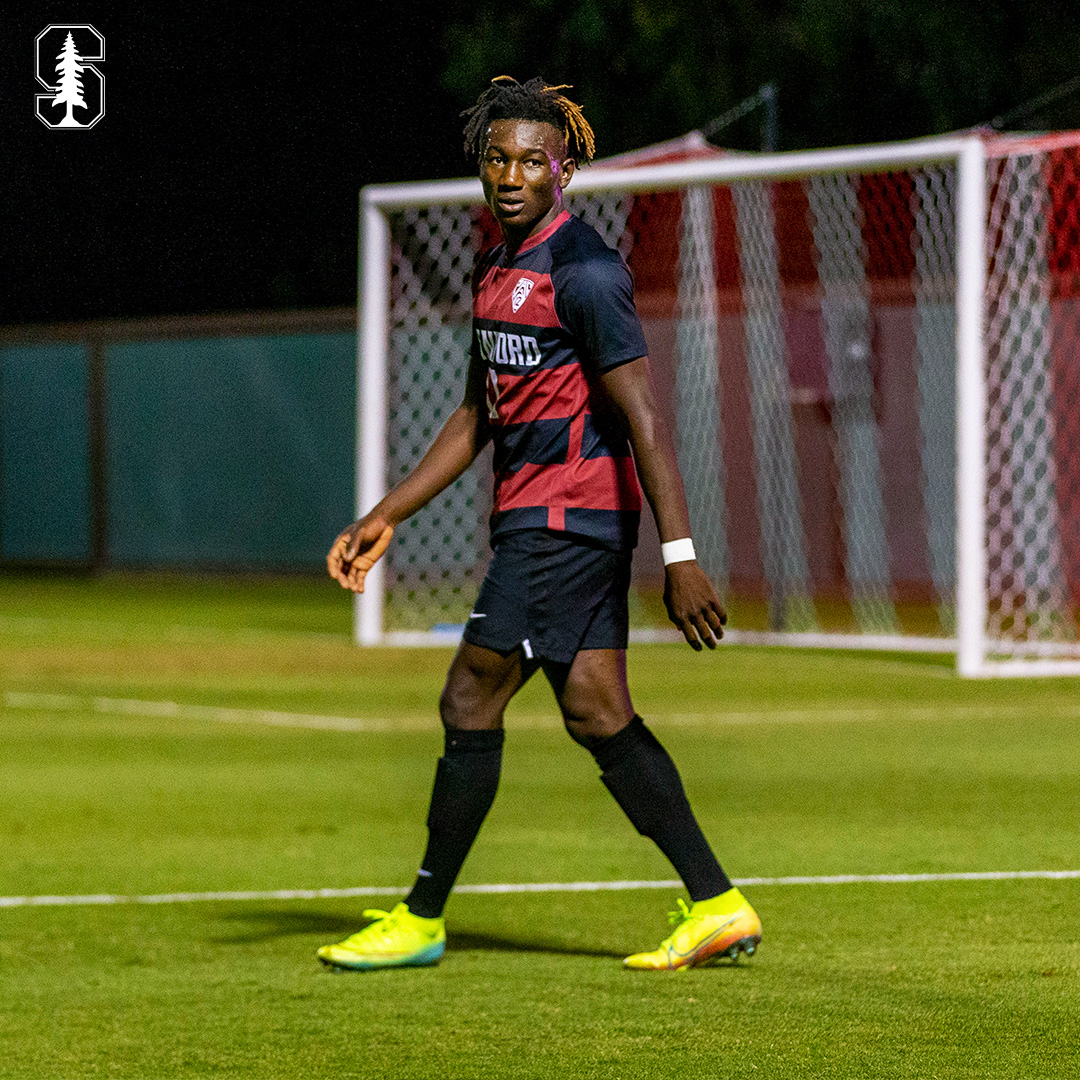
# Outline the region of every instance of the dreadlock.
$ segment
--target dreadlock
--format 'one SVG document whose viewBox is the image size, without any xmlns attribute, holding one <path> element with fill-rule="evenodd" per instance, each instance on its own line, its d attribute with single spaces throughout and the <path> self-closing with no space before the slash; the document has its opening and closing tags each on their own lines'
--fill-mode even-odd
<svg viewBox="0 0 1080 1080">
<path fill-rule="evenodd" d="M 591 161 L 595 150 L 594 134 L 580 107 L 558 92 L 572 87 L 566 84 L 549 87 L 539 76 L 523 84 L 509 76 L 498 76 L 492 80 L 491 86 L 480 95 L 475 105 L 460 114 L 467 118 L 464 130 L 466 155 L 475 159 L 483 152 L 484 137 L 491 122 L 502 119 L 527 120 L 547 123 L 561 131 L 566 142 L 568 155 L 582 165 Z"/>
</svg>

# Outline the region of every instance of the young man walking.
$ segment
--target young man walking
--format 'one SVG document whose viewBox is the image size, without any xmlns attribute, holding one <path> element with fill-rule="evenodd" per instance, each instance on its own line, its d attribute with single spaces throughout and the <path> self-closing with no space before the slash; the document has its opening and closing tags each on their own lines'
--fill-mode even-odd
<svg viewBox="0 0 1080 1080">
<path fill-rule="evenodd" d="M 671 438 L 657 412 L 628 268 L 592 228 L 563 210 L 563 194 L 578 164 L 592 159 L 593 133 L 577 105 L 538 78 L 524 84 L 500 76 L 467 113 L 466 152 L 478 163 L 486 201 L 500 227 L 504 242 L 481 255 L 475 269 L 471 357 L 466 394 L 414 471 L 367 514 L 340 534 L 328 557 L 329 572 L 346 588 L 362 592 L 365 574 L 386 549 L 395 528 L 461 475 L 491 440 L 495 473 L 491 537 L 494 556 L 439 700 L 446 748 L 438 763 L 428 818 L 429 841 L 416 883 L 405 900 L 344 941 L 317 951 L 326 964 L 355 970 L 436 963 L 445 948 L 443 905 L 497 792 L 504 736 L 502 715 L 511 698 L 539 668 L 554 690 L 569 735 L 596 758 L 603 782 L 637 830 L 654 841 L 675 867 L 691 895 L 674 931 L 657 949 L 627 957 L 630 969 L 666 970 L 754 952 L 761 939 L 761 921 L 721 868 L 692 814 L 676 766 L 631 705 L 626 676 L 630 560 L 637 538 L 642 489 L 656 520 L 666 570 L 665 601 L 670 618 L 693 648 L 714 647 L 727 617 L 707 577 L 695 560 L 685 496 Z"/>
</svg>

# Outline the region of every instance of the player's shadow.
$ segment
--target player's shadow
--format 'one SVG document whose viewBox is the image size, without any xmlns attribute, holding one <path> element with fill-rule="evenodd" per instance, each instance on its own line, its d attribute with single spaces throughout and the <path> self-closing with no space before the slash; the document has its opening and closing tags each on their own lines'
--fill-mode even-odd
<svg viewBox="0 0 1080 1080">
<path fill-rule="evenodd" d="M 567 943 L 541 939 L 518 939 L 480 933 L 460 932 L 455 931 L 447 933 L 447 948 L 456 952 L 481 951 L 534 953 L 582 956 L 602 958 L 622 957 L 626 954 L 621 951 L 574 946 Z"/>
<path fill-rule="evenodd" d="M 217 945 L 246 945 L 263 943 L 285 937 L 304 935 L 318 935 L 328 942 L 343 939 L 365 924 L 359 914 L 348 916 L 284 908 L 250 911 L 223 913 L 217 917 L 217 921 L 237 925 L 238 933 L 208 935 L 207 941 Z M 455 952 L 478 951 L 536 953 L 606 958 L 624 956 L 622 951 L 574 946 L 566 943 L 542 938 L 509 937 L 464 931 L 450 931 L 447 936 L 447 947 Z"/>
<path fill-rule="evenodd" d="M 356 931 L 366 922 L 358 914 L 347 916 L 302 910 L 298 908 L 264 908 L 257 911 L 238 911 L 219 914 L 215 921 L 248 928 L 237 933 L 209 935 L 207 940 L 215 944 L 235 944 L 240 945 L 266 942 L 285 937 L 312 934 L 324 936 L 329 940 L 339 940 Z"/>
</svg>

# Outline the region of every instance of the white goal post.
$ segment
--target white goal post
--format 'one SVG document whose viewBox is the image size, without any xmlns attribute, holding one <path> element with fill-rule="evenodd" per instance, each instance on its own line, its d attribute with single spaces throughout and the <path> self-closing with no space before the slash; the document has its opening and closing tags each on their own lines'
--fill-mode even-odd
<svg viewBox="0 0 1080 1080">
<path fill-rule="evenodd" d="M 630 262 L 662 405 L 673 424 L 700 560 L 729 600 L 732 639 L 804 645 L 953 650 L 964 676 L 1080 674 L 1076 616 L 1080 577 L 1080 132 L 1039 138 L 968 135 L 844 149 L 768 154 L 701 152 L 663 163 L 597 165 L 578 171 L 568 191 L 569 208 L 598 229 Z M 477 179 L 367 186 L 360 197 L 357 442 L 357 512 L 366 512 L 415 464 L 461 396 L 469 348 L 470 274 L 475 249 L 495 239 Z M 356 603 L 355 638 L 361 644 L 439 642 L 459 633 L 486 567 L 490 465 L 484 459 L 399 530 Z M 646 531 L 636 564 L 634 617 L 640 637 L 661 634 L 654 594 L 659 565 Z"/>
</svg>

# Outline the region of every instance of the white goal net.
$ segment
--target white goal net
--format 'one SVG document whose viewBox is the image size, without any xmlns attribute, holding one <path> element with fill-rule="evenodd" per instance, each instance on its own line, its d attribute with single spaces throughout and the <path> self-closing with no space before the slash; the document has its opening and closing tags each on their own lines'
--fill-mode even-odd
<svg viewBox="0 0 1080 1080">
<path fill-rule="evenodd" d="M 661 404 L 674 431 L 700 560 L 727 600 L 735 639 L 956 650 L 964 675 L 1080 672 L 1076 614 L 1080 581 L 1080 132 L 1043 137 L 964 137 L 832 151 L 766 155 L 724 154 L 700 146 L 677 161 L 591 167 L 574 176 L 568 208 L 596 227 L 630 265 Z M 366 188 L 362 194 L 358 509 L 363 512 L 414 466 L 461 397 L 469 350 L 471 261 L 497 234 L 475 180 Z M 460 631 L 487 567 L 490 464 L 484 457 L 462 479 L 401 527 L 358 604 L 357 639 L 366 643 L 436 641 Z M 635 562 L 633 618 L 639 636 L 663 629 L 662 569 L 654 532 L 647 527 Z"/>
</svg>

